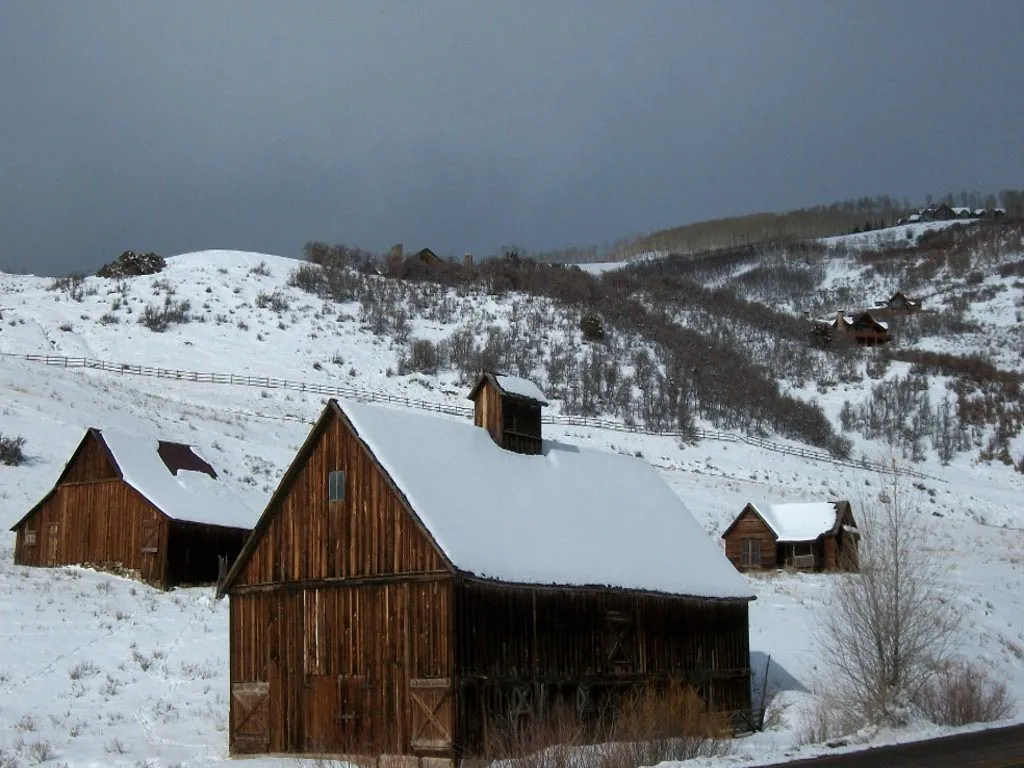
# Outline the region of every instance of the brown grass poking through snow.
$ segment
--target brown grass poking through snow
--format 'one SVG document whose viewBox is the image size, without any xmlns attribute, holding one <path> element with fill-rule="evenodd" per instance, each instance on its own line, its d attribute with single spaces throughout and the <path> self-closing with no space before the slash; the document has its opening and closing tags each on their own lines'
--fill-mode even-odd
<svg viewBox="0 0 1024 768">
<path fill-rule="evenodd" d="M 727 737 L 731 732 L 728 716 L 706 714 L 702 699 L 690 688 L 676 683 L 661 691 L 647 690 L 623 697 L 614 709 L 585 723 L 571 709 L 558 706 L 546 716 L 512 727 L 489 727 L 492 757 L 505 760 L 514 768 L 633 768 L 656 765 L 664 761 L 728 754 L 730 747 Z"/>
<path fill-rule="evenodd" d="M 1008 718 L 1014 713 L 1015 707 L 1004 682 L 994 680 L 984 669 L 970 663 L 955 663 L 949 665 L 919 691 L 916 702 L 927 716 L 936 724 L 956 726 L 979 722 L 991 722 Z"/>
</svg>

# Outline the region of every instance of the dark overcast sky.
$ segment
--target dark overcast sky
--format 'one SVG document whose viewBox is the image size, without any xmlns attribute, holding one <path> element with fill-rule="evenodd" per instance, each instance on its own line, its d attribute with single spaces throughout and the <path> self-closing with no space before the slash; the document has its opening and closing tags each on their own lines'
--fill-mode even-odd
<svg viewBox="0 0 1024 768">
<path fill-rule="evenodd" d="M 920 200 L 927 193 L 1024 187 L 1024 2 L 708 0 L 451 2 L 173 1 L 12 0 L 0 3 L 0 269 L 48 274 L 94 268 L 127 248 L 170 254 L 205 248 L 239 248 L 296 256 L 309 238 L 383 250 L 396 241 L 454 256 L 467 251 L 485 255 L 510 242 L 533 249 L 589 244 L 695 220 L 882 193 Z"/>
</svg>

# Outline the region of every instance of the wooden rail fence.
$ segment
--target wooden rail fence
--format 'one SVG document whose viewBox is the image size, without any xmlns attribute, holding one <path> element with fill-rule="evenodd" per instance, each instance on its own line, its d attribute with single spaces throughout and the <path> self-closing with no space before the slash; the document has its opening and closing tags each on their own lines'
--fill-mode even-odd
<svg viewBox="0 0 1024 768">
<path fill-rule="evenodd" d="M 56 367 L 92 369 L 125 375 L 149 377 L 199 383 L 221 384 L 270 389 L 282 389 L 365 402 L 390 404 L 471 419 L 474 411 L 470 407 L 411 398 L 362 388 L 343 385 L 327 385 L 269 377 L 192 371 L 121 363 L 78 357 L 0 353 L 0 357 L 14 358 Z M 779 443 L 755 436 L 730 433 L 696 427 L 691 432 L 669 429 L 657 430 L 605 419 L 557 414 L 544 414 L 541 422 L 554 425 L 583 427 L 637 434 L 724 442 L 743 443 L 767 451 L 845 467 L 890 473 L 891 466 L 865 459 L 859 460 L 843 459 L 822 451 Z M 936 481 L 941 479 L 903 466 L 899 472 L 911 477 Z"/>
</svg>

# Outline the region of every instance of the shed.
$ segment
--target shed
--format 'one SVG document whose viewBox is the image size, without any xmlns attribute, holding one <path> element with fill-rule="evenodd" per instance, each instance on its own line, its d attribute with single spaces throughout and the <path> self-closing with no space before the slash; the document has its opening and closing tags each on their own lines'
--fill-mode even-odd
<svg viewBox="0 0 1024 768">
<path fill-rule="evenodd" d="M 53 488 L 10 529 L 16 533 L 15 564 L 37 566 L 84 565 L 132 575 L 161 588 L 190 584 L 215 583 L 239 553 L 258 516 L 225 487 L 214 468 L 193 447 L 181 443 L 128 435 L 117 431 L 89 428 L 60 474 Z"/>
<path fill-rule="evenodd" d="M 477 424 L 359 403 L 329 401 L 278 488 L 219 592 L 230 596 L 230 750 L 233 755 L 268 753 L 366 756 L 395 755 L 424 766 L 488 754 L 497 725 L 543 717 L 560 703 L 587 718 L 638 686 L 689 683 L 714 712 L 750 709 L 748 611 L 752 590 L 657 472 L 643 460 L 541 439 L 539 413 L 544 395 L 529 381 L 494 373 L 483 375 L 473 390 Z"/>
<path fill-rule="evenodd" d="M 859 536 L 849 501 L 840 501 L 797 503 L 749 502 L 722 535 L 728 559 L 740 570 L 757 570 L 783 567 L 819 571 L 858 571 Z"/>
</svg>

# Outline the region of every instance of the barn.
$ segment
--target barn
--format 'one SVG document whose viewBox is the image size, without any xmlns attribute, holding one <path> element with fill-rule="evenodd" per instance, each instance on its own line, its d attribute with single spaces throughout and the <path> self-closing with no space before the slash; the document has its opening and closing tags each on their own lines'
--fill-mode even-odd
<svg viewBox="0 0 1024 768">
<path fill-rule="evenodd" d="M 751 589 L 650 465 L 633 457 L 590 450 L 541 438 L 543 395 L 533 383 L 515 377 L 487 374 L 472 388 L 476 424 L 353 402 L 328 402 L 218 593 L 230 597 L 230 691 L 229 743 L 231 754 L 395 755 L 424 768 L 489 753 L 495 728 L 512 720 L 518 724 L 565 705 L 585 717 L 629 690 L 676 681 L 694 687 L 709 710 L 733 712 L 750 710 L 748 612 Z"/>
<path fill-rule="evenodd" d="M 830 502 L 782 503 L 752 502 L 747 504 L 722 535 L 727 557 L 734 566 L 742 571 L 780 568 L 820 571 L 857 571 L 859 535 L 849 501 L 828 501 Z"/>
<path fill-rule="evenodd" d="M 189 444 L 137 437 L 112 430 L 89 428 L 60 474 L 53 488 L 10 529 L 16 533 L 15 564 L 34 566 L 86 565 L 132 576 L 165 590 L 177 585 L 213 584 L 226 572 L 228 564 L 238 555 L 258 516 L 235 495 L 225 489 L 213 467 Z"/>
</svg>

